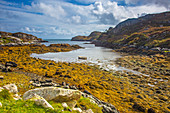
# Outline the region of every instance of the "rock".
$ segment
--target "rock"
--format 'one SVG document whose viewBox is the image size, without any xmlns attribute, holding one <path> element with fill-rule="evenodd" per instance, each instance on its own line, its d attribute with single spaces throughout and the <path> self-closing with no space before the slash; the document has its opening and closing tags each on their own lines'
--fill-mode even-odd
<svg viewBox="0 0 170 113">
<path fill-rule="evenodd" d="M 4 76 L 0 76 L 0 79 L 4 79 Z"/>
<path fill-rule="evenodd" d="M 44 80 L 49 83 L 52 83 L 52 80 L 48 79 Z"/>
<path fill-rule="evenodd" d="M 112 106 L 106 105 L 101 105 L 102 108 L 103 106 L 102 112 L 105 113 L 119 113 L 113 105 Z M 111 105 L 111 104 L 110 103 L 110 105 Z"/>
<path fill-rule="evenodd" d="M 81 113 L 95 113 L 90 109 L 86 110 L 85 110 Z"/>
<path fill-rule="evenodd" d="M 76 106 L 77 102 L 76 100 L 72 100 L 74 101 L 66 102 L 67 104 L 70 108 L 74 108 Z"/>
<path fill-rule="evenodd" d="M 29 95 L 29 96 L 26 100 L 34 101 L 35 103 L 35 104 L 43 106 L 45 108 L 49 108 L 54 109 L 44 98 L 36 94 L 31 93 L 33 94 Z"/>
<path fill-rule="evenodd" d="M 83 111 L 79 108 L 74 108 L 71 110 L 77 111 L 81 113 Z"/>
<path fill-rule="evenodd" d="M 62 86 L 66 86 L 66 83 L 64 82 L 62 82 Z"/>
<path fill-rule="evenodd" d="M 57 102 L 69 102 L 75 100 L 79 100 L 81 96 L 81 92 L 77 90 L 66 89 L 55 87 L 44 87 L 42 88 L 38 88 L 30 90 L 24 93 L 23 97 L 24 101 L 25 99 L 26 101 L 29 96 L 30 95 L 35 93 L 40 96 L 47 100 L 47 101 L 49 100 L 53 100 Z"/>
<path fill-rule="evenodd" d="M 91 95 L 92 95 L 89 91 L 85 90 L 84 89 L 84 93 Z"/>
<path fill-rule="evenodd" d="M 87 60 L 87 57 L 82 56 L 78 56 L 78 59 Z"/>
<path fill-rule="evenodd" d="M 156 93 L 160 94 L 162 92 L 159 90 L 157 90 Z"/>
<path fill-rule="evenodd" d="M 67 85 L 62 88 L 69 89 L 69 86 Z"/>
<path fill-rule="evenodd" d="M 14 94 L 16 95 L 13 95 L 13 97 L 15 100 L 19 100 L 22 99 L 18 94 Z"/>
<path fill-rule="evenodd" d="M 67 103 L 63 102 L 65 103 L 62 103 L 62 105 L 65 109 L 66 108 L 68 107 Z"/>
<path fill-rule="evenodd" d="M 7 66 L 13 67 L 17 67 L 17 64 L 14 62 L 6 62 L 5 65 L 5 67 L 9 67 Z"/>
<path fill-rule="evenodd" d="M 132 105 L 133 109 L 139 110 L 137 111 L 145 112 L 145 108 L 139 104 L 135 102 L 133 106 Z"/>
<path fill-rule="evenodd" d="M 136 97 L 142 99 L 144 98 L 140 95 L 139 95 Z"/>
<path fill-rule="evenodd" d="M 0 109 L 2 107 L 2 103 L 0 101 Z"/>
<path fill-rule="evenodd" d="M 17 86 L 14 84 L 9 84 L 2 87 L 5 89 L 6 89 L 11 93 L 17 94 L 18 92 Z"/>
<path fill-rule="evenodd" d="M 6 67 L 1 70 L 4 72 L 12 72 L 11 67 L 9 66 Z"/>
<path fill-rule="evenodd" d="M 5 88 L 0 87 L 0 92 Z"/>
<path fill-rule="evenodd" d="M 148 109 L 148 113 L 156 113 L 154 109 L 150 108 Z"/>
<path fill-rule="evenodd" d="M 41 86 L 44 87 L 53 86 L 53 84 L 51 83 L 42 83 Z"/>
<path fill-rule="evenodd" d="M 77 87 L 75 86 L 70 86 L 70 90 L 71 89 L 77 90 Z"/>
</svg>

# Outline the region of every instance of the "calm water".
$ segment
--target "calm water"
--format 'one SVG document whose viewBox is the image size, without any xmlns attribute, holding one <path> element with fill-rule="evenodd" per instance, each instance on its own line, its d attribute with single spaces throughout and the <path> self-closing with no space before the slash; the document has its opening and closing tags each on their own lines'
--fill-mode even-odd
<svg viewBox="0 0 170 113">
<path fill-rule="evenodd" d="M 132 72 L 137 74 L 141 74 L 141 73 L 131 70 L 121 67 L 116 67 L 114 64 L 114 62 L 116 59 L 122 57 L 117 53 L 113 52 L 112 49 L 101 47 L 95 47 L 95 45 L 93 44 L 85 44 L 83 43 L 88 43 L 90 42 L 78 41 L 70 41 L 70 39 L 48 39 L 49 42 L 45 43 L 42 43 L 48 46 L 48 45 L 53 44 L 63 43 L 67 43 L 71 45 L 75 45 L 76 44 L 81 46 L 82 47 L 86 47 L 83 49 L 79 49 L 68 52 L 49 53 L 41 54 L 36 54 L 34 53 L 30 56 L 32 57 L 39 58 L 47 60 L 53 60 L 57 62 L 59 61 L 62 62 L 75 62 L 79 63 L 83 62 L 88 63 L 92 65 L 97 64 L 95 65 L 99 65 L 102 68 L 111 71 L 125 71 Z M 82 56 L 87 57 L 87 60 L 80 60 L 79 61 L 78 56 Z"/>
</svg>

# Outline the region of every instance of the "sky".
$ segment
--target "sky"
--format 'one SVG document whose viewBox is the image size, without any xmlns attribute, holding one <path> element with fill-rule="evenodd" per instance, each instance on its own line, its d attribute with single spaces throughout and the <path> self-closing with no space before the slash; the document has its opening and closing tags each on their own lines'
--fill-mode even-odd
<svg viewBox="0 0 170 113">
<path fill-rule="evenodd" d="M 158 13 L 168 11 L 170 11 L 170 0 L 0 0 L 0 31 L 13 32 L 11 33 L 18 32 L 22 32 L 35 35 L 40 38 L 47 39 L 63 39 L 61 38 L 69 39 L 75 36 L 80 35 L 89 35 L 93 31 L 105 31 L 110 27 L 114 27 L 120 22 L 125 20 L 129 18 L 136 18 L 147 14 Z"/>
</svg>

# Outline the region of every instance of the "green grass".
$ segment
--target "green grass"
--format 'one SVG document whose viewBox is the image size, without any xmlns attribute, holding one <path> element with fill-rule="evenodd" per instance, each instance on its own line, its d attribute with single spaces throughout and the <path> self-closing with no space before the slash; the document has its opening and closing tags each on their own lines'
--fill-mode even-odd
<svg viewBox="0 0 170 113">
<path fill-rule="evenodd" d="M 36 105 L 33 101 L 16 100 L 13 99 L 11 93 L 10 94 L 8 90 L 4 90 L 0 92 L 0 101 L 2 104 L 2 108 L 0 109 L 0 113 L 70 113 L 69 109 L 71 108 L 67 107 L 69 108 L 63 108 L 61 103 L 56 103 L 53 101 L 49 101 L 49 103 L 53 106 L 54 110 L 50 109 L 44 108 L 41 106 Z M 91 103 L 89 99 L 87 98 L 81 97 L 81 98 L 78 102 L 77 107 L 79 107 L 83 110 L 91 109 L 96 113 L 102 113 L 102 108 L 98 107 L 98 105 Z M 72 113 L 79 113 L 76 111 L 72 111 Z M 85 107 L 82 107 L 83 106 Z"/>
<path fill-rule="evenodd" d="M 81 97 L 77 104 L 77 106 L 83 110 L 85 110 L 92 109 L 94 113 L 102 113 L 102 108 L 98 106 L 98 105 L 91 102 L 90 103 L 90 99 L 88 98 Z"/>
</svg>

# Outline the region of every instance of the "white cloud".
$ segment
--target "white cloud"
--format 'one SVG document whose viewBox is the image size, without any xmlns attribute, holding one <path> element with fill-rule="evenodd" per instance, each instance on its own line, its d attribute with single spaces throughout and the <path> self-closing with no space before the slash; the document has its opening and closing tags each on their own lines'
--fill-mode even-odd
<svg viewBox="0 0 170 113">
<path fill-rule="evenodd" d="M 162 5 L 150 4 L 146 4 L 138 6 L 121 6 L 117 4 L 119 3 L 113 1 L 119 1 L 121 0 L 112 0 L 112 2 L 109 0 L 86 0 L 88 1 L 81 0 L 77 0 L 78 2 L 83 3 L 93 3 L 93 4 L 82 6 L 84 5 L 76 5 L 71 3 L 65 2 L 68 0 L 34 0 L 31 5 L 23 5 L 22 7 L 8 6 L 8 3 L 2 4 L 0 6 L 0 30 L 10 31 L 13 32 L 17 32 L 21 30 L 23 32 L 27 32 L 40 37 L 47 38 L 57 38 L 61 37 L 70 38 L 76 35 L 89 35 L 92 31 L 96 30 L 100 31 L 104 31 L 104 30 L 114 26 L 119 22 L 124 20 L 128 18 L 133 18 L 144 13 L 156 13 L 160 12 L 167 11 L 167 8 Z M 129 3 L 133 1 L 129 0 Z M 133 0 L 136 1 L 138 0 Z"/>
<path fill-rule="evenodd" d="M 141 5 L 152 4 L 153 5 L 154 4 L 159 6 L 163 6 L 167 8 L 168 9 L 170 9 L 170 0 L 126 0 L 124 1 L 128 4 L 143 4 Z"/>
<path fill-rule="evenodd" d="M 114 2 L 108 1 L 108 2 L 104 4 L 101 2 L 96 2 L 94 5 L 94 9 L 93 7 L 92 13 L 99 19 L 100 23 L 109 24 L 117 24 L 119 22 L 124 20 L 128 18 L 135 18 L 144 13 L 155 13 L 167 11 L 167 9 L 165 7 L 156 5 L 154 4 L 138 6 L 121 6 L 116 3 L 118 2 Z"/>
</svg>

